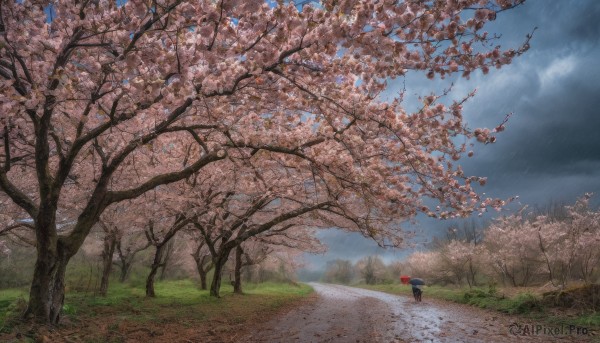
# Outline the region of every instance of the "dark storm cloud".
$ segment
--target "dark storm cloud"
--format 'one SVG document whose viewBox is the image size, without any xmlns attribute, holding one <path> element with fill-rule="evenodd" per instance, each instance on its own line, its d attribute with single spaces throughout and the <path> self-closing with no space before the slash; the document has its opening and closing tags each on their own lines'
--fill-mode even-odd
<svg viewBox="0 0 600 343">
<path fill-rule="evenodd" d="M 471 127 L 494 127 L 501 122 L 505 114 L 513 112 L 505 131 L 498 135 L 498 143 L 486 145 L 474 144 L 475 157 L 461 159 L 461 164 L 468 175 L 488 176 L 488 185 L 478 190 L 487 196 L 504 198 L 519 195 L 520 199 L 512 204 L 508 210 L 525 205 L 544 205 L 553 201 L 571 203 L 585 192 L 594 192 L 593 204 L 600 204 L 600 0 L 528 0 L 523 6 L 500 14 L 495 22 L 486 29 L 490 32 L 503 34 L 499 42 L 503 48 L 516 47 L 523 43 L 527 34 L 537 27 L 528 52 L 500 70 L 491 70 L 488 75 L 474 73 L 469 81 L 461 78 L 430 81 L 420 75 L 410 75 L 405 79 L 392 84 L 396 87 L 387 94 L 394 95 L 406 84 L 407 95 L 424 95 L 436 89 L 442 89 L 454 81 L 453 98 L 458 99 L 477 88 L 477 95 L 465 105 L 465 116 Z M 310 260 L 313 267 L 335 258 L 357 259 L 370 254 L 379 254 L 390 259 L 403 257 L 406 252 L 383 251 L 361 236 L 328 230 L 321 238 L 330 248 L 330 253 Z M 447 227 L 461 221 L 437 221 L 426 218 L 418 218 L 419 242 L 426 242 L 434 235 L 444 235 Z M 409 108 L 418 105 L 410 100 L 405 104 Z M 498 214 L 490 213 L 485 218 L 490 218 Z"/>
<path fill-rule="evenodd" d="M 539 35 L 535 41 L 538 46 L 538 51 L 543 51 L 547 49 L 554 50 L 562 45 L 574 48 L 578 46 L 598 46 L 600 31 L 600 26 L 598 20 L 600 13 L 600 2 L 593 0 L 557 0 L 553 1 L 541 0 L 534 0 L 527 3 L 523 7 L 524 11 L 515 15 L 518 19 L 510 25 L 526 26 L 529 22 L 535 24 L 539 29 Z"/>
<path fill-rule="evenodd" d="M 581 162 L 589 162 L 600 161 L 600 116 L 598 112 L 600 105 L 600 83 L 596 81 L 600 76 L 598 70 L 588 71 L 587 66 L 590 61 L 575 61 L 575 57 L 566 63 L 577 64 L 567 68 L 573 68 L 568 77 L 553 82 L 552 89 L 544 91 L 533 97 L 522 97 L 512 94 L 516 91 L 508 91 L 509 96 L 515 100 L 515 116 L 511 118 L 506 132 L 499 135 L 499 143 L 477 149 L 484 155 L 480 158 L 468 161 L 466 165 L 487 169 L 496 174 L 506 172 L 520 173 L 524 172 L 546 174 L 570 174 L 580 172 L 586 172 L 589 165 Z M 519 92 L 524 92 L 528 89 L 534 89 L 531 85 L 537 82 L 528 82 L 525 87 L 514 87 Z M 600 54 L 596 57 L 600 60 Z"/>
<path fill-rule="evenodd" d="M 528 1 L 521 11 L 514 11 L 508 23 L 495 23 L 496 28 L 501 29 L 500 25 L 511 25 L 508 41 L 517 41 L 515 30 L 523 30 L 531 26 L 538 27 L 531 44 L 531 50 L 511 65 L 486 77 L 477 76 L 473 81 L 479 85 L 480 92 L 465 110 L 474 116 L 474 123 L 493 126 L 494 112 L 514 112 L 505 132 L 499 135 L 498 144 L 474 147 L 478 157 L 465 161 L 465 170 L 470 173 L 490 177 L 485 191 L 493 195 L 501 196 L 522 195 L 522 202 L 542 204 L 551 199 L 570 202 L 583 193 L 600 191 L 599 169 L 600 163 L 600 77 L 600 23 L 600 1 Z M 458 88 L 468 88 L 473 82 L 464 82 Z"/>
</svg>

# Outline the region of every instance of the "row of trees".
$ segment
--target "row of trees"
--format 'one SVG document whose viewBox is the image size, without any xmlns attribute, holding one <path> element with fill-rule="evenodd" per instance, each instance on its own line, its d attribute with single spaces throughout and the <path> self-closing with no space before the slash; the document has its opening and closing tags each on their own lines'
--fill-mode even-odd
<svg viewBox="0 0 600 343">
<path fill-rule="evenodd" d="M 513 286 L 522 286 L 537 285 L 549 283 L 556 287 L 565 287 L 572 281 L 591 283 L 600 281 L 600 211 L 591 209 L 589 205 L 590 195 L 586 195 L 576 201 L 575 205 L 560 207 L 554 206 L 543 214 L 538 211 L 529 211 L 525 208 L 517 213 L 494 220 L 486 229 L 478 231 L 471 226 L 462 231 L 468 234 L 454 235 L 444 241 L 438 241 L 430 251 L 413 253 L 406 261 L 414 275 L 418 275 L 436 283 L 447 283 L 475 285 L 484 282 L 496 282 Z"/>
<path fill-rule="evenodd" d="M 321 279 L 326 282 L 346 284 L 361 283 L 365 283 L 370 285 L 377 284 L 398 282 L 402 270 L 405 270 L 405 266 L 400 262 L 393 262 L 387 265 L 377 256 L 367 256 L 354 263 L 348 260 L 339 259 L 328 262 L 324 273 Z"/>
<path fill-rule="evenodd" d="M 197 238 L 197 234 L 193 229 L 183 230 L 170 240 L 162 251 L 160 265 L 156 267 L 157 250 L 148 240 L 143 232 L 137 232 L 138 237 L 129 237 L 117 236 L 111 262 L 107 264 L 107 256 L 112 249 L 106 243 L 110 239 L 100 227 L 96 227 L 92 232 L 78 253 L 73 259 L 67 272 L 65 283 L 67 289 L 89 292 L 102 296 L 106 295 L 110 281 L 132 284 L 136 286 L 146 284 L 146 288 L 150 290 L 155 278 L 157 280 L 191 278 L 198 280 L 198 288 L 207 290 L 207 278 L 213 276 L 210 254 L 203 249 L 203 244 Z M 301 266 L 299 256 L 300 250 L 254 240 L 242 243 L 241 263 L 231 258 L 224 268 L 223 273 L 228 282 L 236 286 L 236 291 L 241 292 L 242 281 L 251 282 L 279 281 L 286 282 L 295 282 L 295 271 Z M 30 281 L 33 264 L 31 259 L 34 255 L 34 249 L 11 234 L 3 241 L 7 250 L 0 253 L 3 257 L 0 261 L 0 288 L 9 287 L 21 287 L 27 285 Z"/>
<path fill-rule="evenodd" d="M 44 323 L 58 323 L 64 299 L 65 275 L 68 264 L 97 224 L 105 230 L 105 263 L 110 266 L 110 254 L 119 253 L 118 236 L 137 237 L 136 230 L 142 230 L 141 246 L 149 242 L 156 250 L 152 271 L 160 267 L 171 240 L 179 231 L 194 227 L 216 270 L 210 293 L 218 297 L 222 268 L 233 251 L 242 261 L 243 243 L 255 239 L 295 246 L 307 241 L 306 229 L 333 226 L 359 232 L 385 246 L 402 244 L 398 222 L 422 212 L 433 217 L 448 218 L 503 205 L 498 199 L 480 199 L 470 184 L 486 180 L 464 174 L 456 163 L 467 150 L 467 146 L 454 143 L 471 139 L 484 143 L 495 142 L 494 130 L 469 128 L 462 118 L 463 99 L 444 103 L 446 93 L 424 95 L 421 107 L 412 114 L 402 109 L 403 94 L 388 100 L 379 95 L 389 87 L 386 80 L 421 71 L 430 78 L 484 71 L 505 65 L 529 48 L 527 42 L 516 49 L 503 50 L 491 43 L 497 38 L 481 30 L 497 13 L 519 5 L 523 0 L 410 1 L 373 3 L 369 0 L 324 1 L 299 7 L 282 1 L 272 5 L 262 0 L 189 1 L 181 0 L 77 1 L 56 0 L 50 1 L 9 1 L 0 3 L 0 185 L 3 222 L 2 235 L 20 228 L 30 229 L 37 254 L 26 315 Z M 154 294 L 151 282 L 147 294 Z"/>
</svg>

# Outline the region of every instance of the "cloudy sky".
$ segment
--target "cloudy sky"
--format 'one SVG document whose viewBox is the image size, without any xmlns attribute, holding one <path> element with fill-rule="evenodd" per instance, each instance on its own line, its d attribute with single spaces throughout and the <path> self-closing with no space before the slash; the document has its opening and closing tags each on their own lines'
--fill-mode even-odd
<svg viewBox="0 0 600 343">
<path fill-rule="evenodd" d="M 516 47 L 524 41 L 527 34 L 537 27 L 528 52 L 500 70 L 492 70 L 488 75 L 476 74 L 469 80 L 462 79 L 446 80 L 455 82 L 453 96 L 458 98 L 477 88 L 477 95 L 465 107 L 465 115 L 471 127 L 496 127 L 508 112 L 514 113 L 505 131 L 499 135 L 497 144 L 475 145 L 475 157 L 460 160 L 467 175 L 488 176 L 488 183 L 481 191 L 492 197 L 507 198 L 518 195 L 520 199 L 505 211 L 525 205 L 542 206 L 551 202 L 573 203 L 577 197 L 587 192 L 595 193 L 594 206 L 600 205 L 600 0 L 528 0 L 523 6 L 500 14 L 495 22 L 488 27 L 488 31 L 502 34 L 500 44 L 504 47 Z M 321 268 L 327 260 L 339 258 L 355 260 L 367 255 L 378 254 L 386 260 L 400 259 L 408 254 L 408 250 L 383 250 L 359 235 L 329 229 L 320 234 L 322 241 L 328 245 L 329 251 L 324 255 L 305 257 L 309 268 Z M 406 227 L 417 232 L 416 249 L 420 249 L 435 235 L 444 235 L 446 229 L 452 222 L 442 222 L 418 218 L 417 224 Z M 408 95 L 428 94 L 433 89 L 445 86 L 438 80 L 430 81 L 419 75 L 410 75 L 404 80 Z M 401 89 L 402 81 L 393 86 Z"/>
</svg>

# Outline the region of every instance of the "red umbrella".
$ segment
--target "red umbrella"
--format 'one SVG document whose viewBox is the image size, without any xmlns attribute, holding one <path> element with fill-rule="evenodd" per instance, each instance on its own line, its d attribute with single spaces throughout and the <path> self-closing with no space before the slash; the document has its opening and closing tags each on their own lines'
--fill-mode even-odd
<svg viewBox="0 0 600 343">
<path fill-rule="evenodd" d="M 400 280 L 402 284 L 409 284 L 409 282 L 411 278 L 411 277 L 406 275 L 402 275 L 401 277 L 400 275 Z"/>
</svg>

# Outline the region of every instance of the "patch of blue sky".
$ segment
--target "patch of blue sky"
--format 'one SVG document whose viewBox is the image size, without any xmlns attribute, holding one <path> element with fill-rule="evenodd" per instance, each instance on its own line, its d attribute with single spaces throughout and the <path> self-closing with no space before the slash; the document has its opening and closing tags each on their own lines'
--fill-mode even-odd
<svg viewBox="0 0 600 343">
<path fill-rule="evenodd" d="M 317 8 L 322 8 L 322 3 L 318 0 L 303 0 L 291 1 L 287 0 L 282 3 L 287 4 L 294 2 L 293 3 L 299 11 L 303 11 L 302 10 L 304 6 L 309 4 L 314 7 Z M 270 8 L 274 8 L 278 6 L 278 1 L 274 0 L 267 0 L 266 2 L 269 6 Z"/>
<path fill-rule="evenodd" d="M 269 6 L 270 8 L 274 8 L 278 6 L 278 5 L 277 1 L 273 0 L 267 0 L 266 2 Z"/>
<path fill-rule="evenodd" d="M 313 119 L 317 116 L 315 114 L 310 112 L 304 111 L 301 112 L 301 116 L 300 118 L 301 122 L 305 122 L 309 120 L 309 119 Z"/>
<path fill-rule="evenodd" d="M 46 22 L 49 23 L 53 21 L 56 16 L 56 11 L 53 5 L 54 4 L 49 4 L 44 8 L 44 12 L 46 15 Z"/>
</svg>

